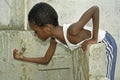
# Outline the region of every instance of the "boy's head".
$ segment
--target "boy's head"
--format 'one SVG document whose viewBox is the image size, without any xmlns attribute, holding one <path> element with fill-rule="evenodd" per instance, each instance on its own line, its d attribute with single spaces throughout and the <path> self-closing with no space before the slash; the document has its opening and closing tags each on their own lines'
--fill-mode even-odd
<svg viewBox="0 0 120 80">
<path fill-rule="evenodd" d="M 44 41 L 50 37 L 52 36 L 52 30 L 54 29 L 51 29 L 59 25 L 58 22 L 58 16 L 56 12 L 53 7 L 52 8 L 49 4 L 41 2 L 41 3 L 36 4 L 30 11 L 28 15 L 28 19 L 30 27 L 34 30 L 35 34 L 35 35 L 39 36 L 37 37 Z"/>
<path fill-rule="evenodd" d="M 37 3 L 30 11 L 28 15 L 28 20 L 29 22 L 33 22 L 40 27 L 41 27 L 47 24 L 50 24 L 54 26 L 58 26 L 58 17 L 57 13 L 53 7 L 46 3 L 40 2 L 41 3 Z"/>
</svg>

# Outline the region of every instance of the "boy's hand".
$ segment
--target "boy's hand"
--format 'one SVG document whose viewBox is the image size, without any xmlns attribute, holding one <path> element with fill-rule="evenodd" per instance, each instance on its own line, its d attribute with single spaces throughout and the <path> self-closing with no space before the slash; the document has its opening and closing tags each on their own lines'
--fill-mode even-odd
<svg viewBox="0 0 120 80">
<path fill-rule="evenodd" d="M 81 47 L 82 47 L 83 50 L 86 54 L 87 48 L 87 46 L 90 44 L 96 44 L 97 43 L 97 39 L 89 39 L 91 40 L 87 40 L 83 42 Z"/>
<path fill-rule="evenodd" d="M 13 55 L 14 59 L 21 60 L 23 59 L 23 56 L 19 54 L 17 49 L 14 49 L 13 51 Z"/>
<path fill-rule="evenodd" d="M 91 44 L 96 44 L 97 43 L 97 39 L 91 39 L 86 41 L 88 42 L 86 43 Z"/>
</svg>

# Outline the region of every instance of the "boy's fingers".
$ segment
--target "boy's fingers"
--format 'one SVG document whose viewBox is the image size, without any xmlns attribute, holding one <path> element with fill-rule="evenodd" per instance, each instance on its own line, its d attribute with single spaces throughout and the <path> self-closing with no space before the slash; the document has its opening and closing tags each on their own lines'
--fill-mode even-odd
<svg viewBox="0 0 120 80">
<path fill-rule="evenodd" d="M 17 53 L 19 51 L 16 49 L 12 50 Z"/>
</svg>

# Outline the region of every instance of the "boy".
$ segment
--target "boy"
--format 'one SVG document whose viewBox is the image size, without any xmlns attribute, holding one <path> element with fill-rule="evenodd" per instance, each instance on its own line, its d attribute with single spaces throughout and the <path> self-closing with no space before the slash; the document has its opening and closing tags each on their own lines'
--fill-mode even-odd
<svg viewBox="0 0 120 80">
<path fill-rule="evenodd" d="M 28 19 L 30 27 L 35 31 L 35 33 L 38 37 L 39 38 L 44 41 L 51 37 L 50 44 L 48 49 L 44 57 L 33 58 L 29 58 L 19 54 L 18 52 L 19 51 L 15 49 L 13 53 L 14 58 L 18 60 L 26 61 L 31 62 L 43 64 L 48 64 L 50 61 L 55 51 L 57 42 L 60 42 L 67 46 L 70 50 L 74 50 L 79 47 L 81 47 L 85 53 L 86 50 L 88 44 L 94 44 L 98 42 L 102 42 L 105 43 L 106 47 L 107 68 L 107 72 L 106 76 L 112 80 L 114 80 L 114 75 L 117 51 L 117 47 L 115 42 L 111 35 L 107 32 L 105 31 L 99 30 L 99 8 L 96 6 L 94 6 L 88 9 L 81 17 L 78 21 L 72 24 L 66 24 L 62 27 L 59 25 L 58 20 L 58 16 L 56 12 L 53 7 L 46 3 L 38 3 L 32 8 L 28 15 Z M 92 19 L 93 25 L 93 29 L 89 27 L 85 26 L 86 24 L 90 19 Z"/>
</svg>

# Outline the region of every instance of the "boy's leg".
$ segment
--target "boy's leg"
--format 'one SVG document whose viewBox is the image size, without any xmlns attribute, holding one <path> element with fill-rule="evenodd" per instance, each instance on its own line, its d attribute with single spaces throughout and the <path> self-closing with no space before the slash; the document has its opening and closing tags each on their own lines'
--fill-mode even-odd
<svg viewBox="0 0 120 80">
<path fill-rule="evenodd" d="M 116 65 L 116 59 L 117 55 L 116 52 L 117 54 L 117 49 L 115 50 L 113 50 L 113 54 L 114 58 L 113 56 L 112 67 L 111 72 L 110 76 L 111 74 L 110 79 L 113 80 L 114 80 L 115 69 Z"/>
<path fill-rule="evenodd" d="M 114 38 L 108 33 L 106 33 L 105 38 L 103 41 L 106 45 L 106 50 L 107 60 L 106 58 L 107 64 L 107 72 L 106 76 L 109 78 L 111 79 L 109 80 L 114 80 L 115 67 L 116 63 L 117 49 L 117 48 Z"/>
<path fill-rule="evenodd" d="M 108 37 L 110 38 L 111 42 L 111 44 L 113 48 L 112 54 L 113 54 L 112 67 L 110 75 L 110 79 L 113 80 L 114 80 L 115 70 L 116 63 L 117 53 L 117 46 L 115 41 L 113 37 L 108 33 Z"/>
</svg>

